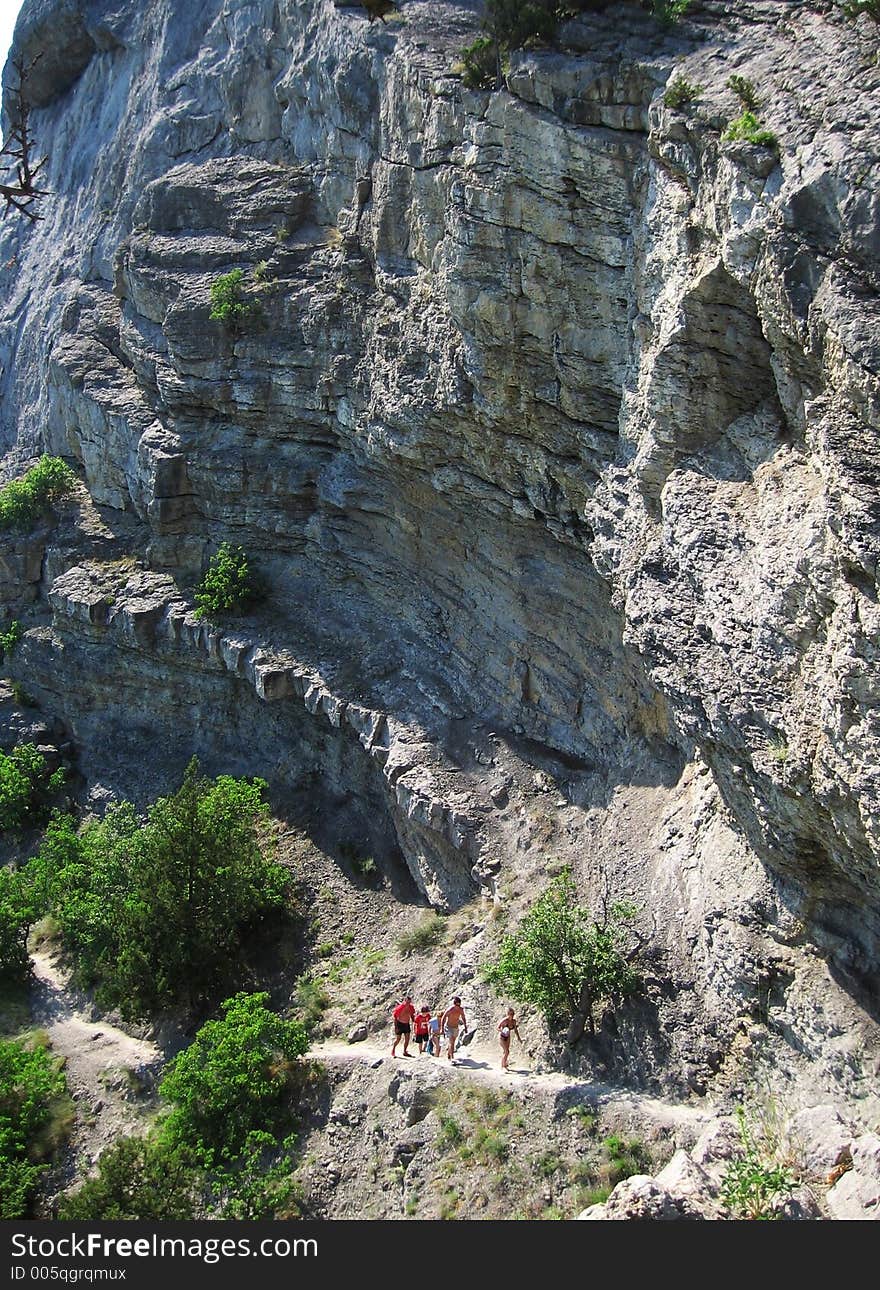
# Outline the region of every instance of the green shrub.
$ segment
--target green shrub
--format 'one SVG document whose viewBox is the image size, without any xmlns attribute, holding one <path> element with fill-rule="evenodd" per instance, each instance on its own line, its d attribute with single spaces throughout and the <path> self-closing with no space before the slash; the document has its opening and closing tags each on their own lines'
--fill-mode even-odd
<svg viewBox="0 0 880 1290">
<path fill-rule="evenodd" d="M 250 1221 L 299 1217 L 303 1191 L 292 1176 L 294 1139 L 292 1135 L 283 1142 L 280 1156 L 276 1139 L 265 1131 L 254 1131 L 249 1134 L 239 1155 L 228 1164 L 218 1167 L 209 1180 L 217 1216 L 227 1220 Z"/>
<path fill-rule="evenodd" d="M 651 1154 L 639 1139 L 627 1140 L 616 1134 L 612 1134 L 602 1142 L 606 1160 L 600 1171 L 604 1182 L 612 1188 L 628 1177 L 649 1172 L 652 1166 Z"/>
<path fill-rule="evenodd" d="M 737 1114 L 741 1146 L 740 1158 L 729 1161 L 722 1182 L 722 1199 L 738 1218 L 764 1220 L 779 1217 L 775 1207 L 778 1199 L 791 1191 L 795 1184 L 794 1175 L 789 1168 L 774 1161 L 762 1149 L 749 1123 L 743 1107 L 737 1107 Z"/>
<path fill-rule="evenodd" d="M 568 1114 L 573 1120 L 577 1120 L 581 1129 L 588 1134 L 593 1134 L 598 1126 L 599 1118 L 595 1109 L 588 1105 L 579 1104 L 569 1110 Z"/>
<path fill-rule="evenodd" d="M 457 1119 L 449 1113 L 445 1112 L 439 1116 L 440 1128 L 436 1141 L 436 1146 L 439 1151 L 443 1152 L 449 1149 L 461 1146 L 464 1142 L 466 1136 L 464 1130 Z"/>
<path fill-rule="evenodd" d="M 281 1126 L 291 1120 L 290 1098 L 303 1071 L 299 1060 L 309 1047 L 306 1028 L 301 1021 L 285 1020 L 268 1009 L 269 994 L 240 994 L 222 1003 L 223 1017 L 203 1024 L 192 1043 L 171 1062 L 159 1088 L 160 1095 L 173 1106 L 161 1126 L 162 1140 L 173 1146 L 188 1146 L 204 1152 L 206 1159 L 231 1160 L 240 1156 L 252 1131 Z"/>
<path fill-rule="evenodd" d="M 686 12 L 690 6 L 691 0 L 651 0 L 650 6 L 651 11 L 661 24 L 666 27 L 674 25 Z"/>
<path fill-rule="evenodd" d="M 0 661 L 7 657 L 11 656 L 17 644 L 20 640 L 23 634 L 23 630 L 21 624 L 17 620 L 13 620 L 5 631 L 0 632 Z"/>
<path fill-rule="evenodd" d="M 195 595 L 195 600 L 198 607 L 195 614 L 196 619 L 211 618 L 218 615 L 240 612 L 259 595 L 257 583 L 251 571 L 246 553 L 241 546 L 233 547 L 224 541 L 210 561 L 208 569 Z"/>
<path fill-rule="evenodd" d="M 17 706 L 25 708 L 33 708 L 37 706 L 37 702 L 29 691 L 18 681 L 11 681 L 11 687 L 14 700 Z"/>
<path fill-rule="evenodd" d="M 855 18 L 865 13 L 880 23 L 880 0 L 844 0 L 840 7 L 847 16 Z"/>
<path fill-rule="evenodd" d="M 210 319 L 219 322 L 230 331 L 239 331 L 250 321 L 255 312 L 255 306 L 246 299 L 243 286 L 244 278 L 243 270 L 237 268 L 215 280 L 210 287 L 211 310 L 209 315 Z"/>
<path fill-rule="evenodd" d="M 486 0 L 484 24 L 490 34 L 501 48 L 508 50 L 519 48 L 532 39 L 547 41 L 555 36 L 559 21 L 567 6 L 559 0 Z"/>
<path fill-rule="evenodd" d="M 145 823 L 140 823 L 128 802 L 109 810 L 104 820 L 77 832 L 70 817 L 56 817 L 48 827 L 39 856 L 29 865 L 37 870 L 46 906 L 57 920 L 65 947 L 74 958 L 78 982 L 96 985 L 99 1003 L 119 1007 L 126 1017 L 145 1017 L 171 1005 L 201 1006 L 216 1000 L 219 993 L 240 980 L 242 943 L 268 916 L 284 910 L 289 885 L 286 871 L 266 856 L 264 838 L 264 782 L 221 776 L 212 781 L 201 775 L 195 758 L 186 770 L 180 789 L 150 806 Z"/>
<path fill-rule="evenodd" d="M 363 854 L 354 843 L 342 841 L 339 846 L 339 855 L 341 859 L 349 863 L 356 874 L 364 881 L 368 883 L 377 882 L 381 876 L 378 865 L 372 856 Z"/>
<path fill-rule="evenodd" d="M 497 88 L 501 81 L 501 61 L 499 48 L 496 42 L 491 36 L 481 35 L 470 45 L 461 50 L 460 57 L 462 65 L 462 80 L 467 87 L 475 89 L 484 89 Z"/>
<path fill-rule="evenodd" d="M 28 976 L 29 964 L 27 941 L 30 928 L 42 913 L 38 896 L 27 869 L 0 868 L 0 982 L 21 982 Z"/>
<path fill-rule="evenodd" d="M 365 882 L 373 882 L 377 880 L 379 876 L 379 870 L 374 858 L 370 856 L 358 857 L 352 862 L 355 870 Z"/>
<path fill-rule="evenodd" d="M 65 775 L 61 768 L 50 774 L 46 759 L 33 744 L 20 744 L 9 753 L 0 752 L 0 835 L 39 823 L 44 818 L 49 801 L 62 787 Z"/>
<path fill-rule="evenodd" d="M 499 88 L 503 81 L 502 68 L 511 50 L 520 48 L 532 40 L 549 41 L 555 36 L 560 19 L 570 11 L 570 6 L 562 0 L 486 0 L 482 35 L 459 53 L 464 83 L 472 88 Z"/>
<path fill-rule="evenodd" d="M 594 1205 L 602 1204 L 607 1200 L 611 1193 L 612 1187 L 608 1185 L 603 1186 L 589 1187 L 578 1193 L 578 1208 L 588 1208 Z"/>
<path fill-rule="evenodd" d="M 62 1220 L 87 1222 L 105 1220 L 183 1221 L 201 1218 L 205 1186 L 204 1170 L 198 1153 L 151 1138 L 122 1138 L 101 1154 L 96 1177 L 88 1180 L 71 1196 L 62 1198 L 57 1216 Z"/>
<path fill-rule="evenodd" d="M 405 954 L 416 952 L 424 952 L 436 946 L 442 939 L 445 927 L 444 921 L 436 912 L 432 911 L 416 926 L 399 937 L 397 944 L 400 951 Z"/>
<path fill-rule="evenodd" d="M 71 492 L 76 484 L 76 477 L 62 459 L 45 456 L 20 479 L 12 481 L 0 489 L 0 531 L 14 529 L 25 531 L 31 528 L 52 505 Z"/>
<path fill-rule="evenodd" d="M 55 1104 L 65 1096 L 66 1080 L 58 1062 L 41 1043 L 29 1046 L 20 1041 L 0 1041 L 0 1219 L 26 1218 L 40 1178 L 47 1166 L 43 1162 L 45 1151 L 44 1134 L 51 1121 Z"/>
<path fill-rule="evenodd" d="M 756 88 L 750 79 L 734 73 L 728 78 L 727 85 L 738 97 L 744 110 L 756 113 L 759 103 Z"/>
<path fill-rule="evenodd" d="M 699 97 L 703 87 L 691 83 L 681 75 L 677 75 L 671 82 L 664 93 L 663 100 L 665 106 L 678 110 L 686 106 Z"/>
<path fill-rule="evenodd" d="M 500 1163 L 508 1159 L 509 1151 L 509 1144 L 506 1136 L 484 1125 L 477 1124 L 474 1129 L 472 1139 L 472 1152 L 474 1157 L 486 1164 Z"/>
<path fill-rule="evenodd" d="M 754 113 L 750 111 L 744 111 L 740 117 L 731 122 L 722 136 L 725 141 L 741 141 L 773 149 L 777 149 L 778 143 L 777 136 L 771 131 L 762 127 Z"/>
<path fill-rule="evenodd" d="M 320 1030 L 327 1010 L 332 1002 L 323 983 L 307 974 L 298 979 L 294 996 L 294 1011 L 304 1026 L 308 1035 L 311 1036 Z"/>
<path fill-rule="evenodd" d="M 97 1176 L 84 1183 L 74 1195 L 61 1199 L 58 1216 L 61 1220 L 86 1222 L 120 1220 L 183 1221 L 213 1218 L 254 1220 L 291 1216 L 291 1198 L 298 1192 L 292 1176 L 291 1142 L 284 1143 L 280 1157 L 277 1142 L 266 1133 L 250 1134 L 238 1158 L 212 1167 L 201 1151 L 167 1142 L 158 1132 L 143 1138 L 126 1138 L 116 1142 L 100 1156 Z"/>
<path fill-rule="evenodd" d="M 587 910 L 577 904 L 577 892 L 570 869 L 564 869 L 526 915 L 515 932 L 504 937 L 498 956 L 484 969 L 484 979 L 524 1001 L 538 1005 L 552 1024 L 569 1018 L 569 1043 L 576 1044 L 585 1029 L 595 1032 L 594 1009 L 601 1001 L 616 1002 L 635 990 L 640 982 L 636 969 L 623 952 L 623 942 L 628 923 L 635 917 L 636 909 L 626 901 L 610 905 L 599 922 L 592 918 Z"/>
<path fill-rule="evenodd" d="M 563 1162 L 555 1150 L 545 1152 L 534 1161 L 534 1166 L 537 1172 L 544 1178 L 549 1178 L 560 1171 L 563 1167 Z"/>
</svg>

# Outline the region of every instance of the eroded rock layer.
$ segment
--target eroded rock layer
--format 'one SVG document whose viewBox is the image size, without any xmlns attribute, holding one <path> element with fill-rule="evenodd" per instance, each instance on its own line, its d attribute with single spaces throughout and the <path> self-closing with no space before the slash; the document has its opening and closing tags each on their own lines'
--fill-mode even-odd
<svg viewBox="0 0 880 1290">
<path fill-rule="evenodd" d="M 266 774 L 282 811 L 321 783 L 327 810 L 443 908 L 570 858 L 591 893 L 609 881 L 639 901 L 673 987 L 658 1005 L 653 1068 L 631 1035 L 614 1054 L 634 1077 L 704 1084 L 726 1065 L 733 1037 L 770 1010 L 820 1084 L 868 1096 L 878 1047 L 869 1009 L 880 945 L 876 696 L 880 270 L 876 26 L 820 5 L 707 3 L 670 31 L 627 4 L 567 24 L 559 47 L 515 53 L 505 91 L 467 91 L 453 65 L 479 23 L 478 4 L 408 2 L 387 29 L 330 0 L 132 4 L 26 0 L 15 39 L 23 56 L 42 48 L 33 120 L 54 190 L 40 225 L 3 228 L 3 424 L 8 473 L 44 448 L 80 463 L 88 494 L 67 530 L 13 541 L 0 559 L 0 591 L 31 628 L 16 661 L 34 691 L 71 725 L 87 780 L 137 795 L 139 748 L 158 749 L 142 788 L 197 749 L 210 765 Z M 241 629 L 211 628 L 193 619 L 192 587 L 221 540 L 244 544 L 270 589 L 267 601 Z M 741 109 L 727 82 L 732 71 L 751 78 L 779 149 L 723 142 L 722 129 Z M 240 267 L 249 311 L 233 329 L 209 319 L 211 283 Z M 685 109 L 664 106 L 663 91 L 676 74 L 699 88 Z"/>
</svg>

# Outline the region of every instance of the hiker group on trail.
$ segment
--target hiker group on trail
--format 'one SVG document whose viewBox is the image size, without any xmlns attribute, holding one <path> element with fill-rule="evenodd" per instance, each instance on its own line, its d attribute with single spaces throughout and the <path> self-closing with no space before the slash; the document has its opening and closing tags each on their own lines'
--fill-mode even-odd
<svg viewBox="0 0 880 1290">
<path fill-rule="evenodd" d="M 393 1008 L 394 1039 L 391 1050 L 392 1057 L 396 1057 L 398 1044 L 403 1039 L 402 1057 L 416 1056 L 409 1051 L 410 1039 L 414 1036 L 420 1055 L 426 1054 L 432 1057 L 440 1057 L 444 1040 L 447 1060 L 454 1065 L 457 1043 L 467 1030 L 467 1017 L 460 997 L 456 995 L 445 1009 L 434 1015 L 428 1005 L 422 1005 L 417 1012 L 410 994 Z M 510 1006 L 497 1027 L 501 1049 L 501 1069 L 508 1070 L 511 1036 L 515 1035 L 522 1044 L 514 1009 Z"/>
</svg>

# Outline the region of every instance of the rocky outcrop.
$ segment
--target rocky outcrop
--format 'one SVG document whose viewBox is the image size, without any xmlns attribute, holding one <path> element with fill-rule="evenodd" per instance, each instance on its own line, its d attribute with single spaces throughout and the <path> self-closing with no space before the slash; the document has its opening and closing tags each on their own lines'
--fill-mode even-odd
<svg viewBox="0 0 880 1290">
<path fill-rule="evenodd" d="M 880 1141 L 875 1134 L 855 1132 L 832 1106 L 809 1107 L 789 1117 L 776 1112 L 770 1124 L 751 1126 L 749 1148 L 753 1164 L 742 1186 L 725 1191 L 732 1165 L 747 1158 L 742 1135 L 733 1121 L 722 1119 L 708 1125 L 690 1151 L 679 1149 L 656 1176 L 636 1175 L 617 1185 L 606 1202 L 584 1210 L 578 1217 L 589 1220 L 762 1218 L 875 1220 L 880 1218 Z M 778 1190 L 771 1177 L 772 1171 L 783 1170 Z"/>
<path fill-rule="evenodd" d="M 8 470 L 44 446 L 77 462 L 100 515 L 46 539 L 45 553 L 0 556 L 0 590 L 21 578 L 32 602 L 16 665 L 73 730 L 92 781 L 137 795 L 144 745 L 162 748 L 156 780 L 198 750 L 209 763 L 266 775 L 281 809 L 322 787 L 332 817 L 408 872 L 434 903 L 451 908 L 480 888 L 509 901 L 542 879 L 546 862 L 571 859 L 588 894 L 609 885 L 636 898 L 657 944 L 656 999 L 598 1058 L 641 1081 L 674 1076 L 697 1093 L 782 1044 L 816 1088 L 870 1098 L 879 1043 L 869 1001 L 880 945 L 875 704 L 878 377 L 876 39 L 870 22 L 782 3 L 708 4 L 668 32 L 628 5 L 567 24 L 561 47 L 515 53 L 505 92 L 465 91 L 453 64 L 478 25 L 476 4 L 410 2 L 387 29 L 329 1 L 135 5 L 25 0 L 16 48 L 47 45 L 33 120 L 55 195 L 37 229 L 5 226 L 0 244 L 5 302 L 0 334 Z M 242 630 L 212 629 L 192 618 L 192 584 L 223 539 L 244 543 L 271 591 L 264 607 Z M 723 142 L 722 128 L 739 110 L 727 77 L 751 76 L 780 150 Z M 232 331 L 210 319 L 212 282 L 239 267 L 249 313 Z M 702 88 L 683 111 L 664 106 L 662 91 L 676 73 Z"/>
</svg>

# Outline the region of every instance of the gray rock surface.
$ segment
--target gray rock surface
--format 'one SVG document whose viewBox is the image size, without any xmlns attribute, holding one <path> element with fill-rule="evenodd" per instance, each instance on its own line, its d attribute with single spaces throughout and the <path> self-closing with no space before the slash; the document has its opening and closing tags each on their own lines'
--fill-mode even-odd
<svg viewBox="0 0 880 1290">
<path fill-rule="evenodd" d="M 35 229 L 7 221 L 0 231 L 0 447 L 11 475 L 43 448 L 77 462 L 90 496 L 58 527 L 0 552 L 0 597 L 29 627 L 13 667 L 74 736 L 86 780 L 142 800 L 198 751 L 209 768 L 265 774 L 276 805 L 364 845 L 443 909 L 482 891 L 516 913 L 556 864 L 571 860 L 589 900 L 610 888 L 637 900 L 655 954 L 643 1010 L 623 1014 L 587 1058 L 600 1073 L 737 1097 L 747 1071 L 874 1114 L 880 1053 L 874 1004 L 880 925 L 876 700 L 878 483 L 878 149 L 876 31 L 826 7 L 706 4 L 669 32 L 629 5 L 567 24 L 562 47 L 515 53 L 505 92 L 465 91 L 453 64 L 477 28 L 476 4 L 411 1 L 387 29 L 327 0 L 132 4 L 127 0 L 26 0 L 15 38 L 19 53 L 44 46 L 33 124 L 54 195 Z M 226 538 L 246 546 L 271 590 L 265 606 L 243 623 L 214 628 L 193 618 L 192 589 L 211 552 Z M 780 151 L 724 142 L 720 131 L 739 109 L 726 78 L 751 76 Z M 231 332 L 209 318 L 211 283 L 237 267 L 244 271 L 247 323 Z M 676 72 L 704 88 L 685 112 L 664 107 L 662 91 Z"/>
<path fill-rule="evenodd" d="M 794 1116 L 792 1122 L 792 1136 L 797 1144 L 806 1175 L 826 1181 L 832 1172 L 852 1162 L 852 1146 L 854 1135 L 851 1127 L 847 1125 L 836 1108 L 832 1106 L 820 1106 L 805 1109 Z"/>
<path fill-rule="evenodd" d="M 880 1220 L 880 1137 L 871 1133 L 856 1138 L 852 1145 L 852 1168 L 843 1174 L 829 1190 L 827 1199 L 830 1212 L 834 1218 L 846 1220 L 859 1219 Z"/>
</svg>

